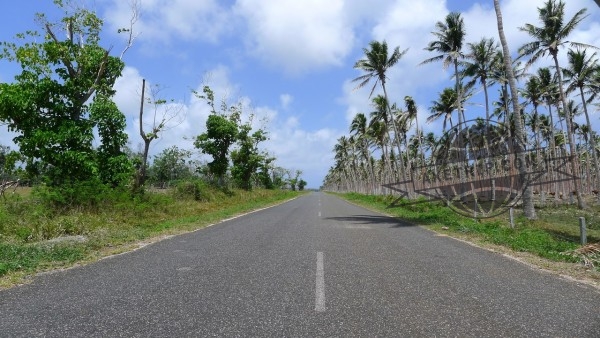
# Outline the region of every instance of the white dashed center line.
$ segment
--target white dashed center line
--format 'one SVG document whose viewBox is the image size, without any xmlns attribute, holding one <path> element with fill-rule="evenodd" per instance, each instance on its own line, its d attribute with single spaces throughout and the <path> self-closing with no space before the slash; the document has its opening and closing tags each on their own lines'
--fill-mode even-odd
<svg viewBox="0 0 600 338">
<path fill-rule="evenodd" d="M 316 296 L 315 307 L 315 311 L 320 312 L 325 311 L 325 294 L 324 275 L 323 252 L 317 252 L 317 258 L 316 281 L 316 290 L 315 294 Z"/>
</svg>

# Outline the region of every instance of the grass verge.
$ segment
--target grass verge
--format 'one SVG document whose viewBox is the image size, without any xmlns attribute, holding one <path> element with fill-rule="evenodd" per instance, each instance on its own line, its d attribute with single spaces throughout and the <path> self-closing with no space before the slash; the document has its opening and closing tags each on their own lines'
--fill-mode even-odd
<svg viewBox="0 0 600 338">
<path fill-rule="evenodd" d="M 74 265 L 94 261 L 102 257 L 131 250 L 139 247 L 141 242 L 152 242 L 164 237 L 196 230 L 224 219 L 264 207 L 270 206 L 297 196 L 299 193 L 285 190 L 223 191 L 206 187 L 202 192 L 203 199 L 187 198 L 175 189 L 167 192 L 149 192 L 139 199 L 116 199 L 94 208 L 59 210 L 50 210 L 33 196 L 13 196 L 6 201 L 0 203 L 0 289 L 26 282 L 29 276 L 39 272 L 69 267 Z"/>
<path fill-rule="evenodd" d="M 337 195 L 346 200 L 409 222 L 424 226 L 434 231 L 486 246 L 493 246 L 506 249 L 515 253 L 528 253 L 550 262 L 557 262 L 561 268 L 555 270 L 563 269 L 566 265 L 561 263 L 581 263 L 580 258 L 565 254 L 579 248 L 579 236 L 578 217 L 585 217 L 587 221 L 588 243 L 600 242 L 600 213 L 596 210 L 579 210 L 571 206 L 551 207 L 537 210 L 538 220 L 528 220 L 519 212 L 515 212 L 515 225 L 514 229 L 509 226 L 508 213 L 494 218 L 479 220 L 467 218 L 457 214 L 440 202 L 409 203 L 401 201 L 398 207 L 390 208 L 389 206 L 395 198 L 390 196 L 377 196 L 349 193 Z M 600 282 L 600 267 L 590 268 L 585 268 L 581 266 L 571 266 L 576 270 L 580 270 L 589 273 L 587 277 Z M 540 265 L 539 260 L 533 264 Z M 541 265 L 548 267 L 547 262 Z"/>
</svg>

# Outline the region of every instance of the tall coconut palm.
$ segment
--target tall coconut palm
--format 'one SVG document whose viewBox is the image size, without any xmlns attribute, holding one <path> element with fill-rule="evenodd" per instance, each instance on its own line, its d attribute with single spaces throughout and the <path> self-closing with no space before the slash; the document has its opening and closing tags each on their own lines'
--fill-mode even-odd
<svg viewBox="0 0 600 338">
<path fill-rule="evenodd" d="M 391 164 L 389 162 L 389 154 L 387 149 L 388 137 L 388 131 L 387 124 L 381 120 L 377 120 L 372 118 L 369 122 L 369 125 L 367 131 L 373 141 L 374 146 L 381 149 L 382 155 L 382 163 L 380 167 L 380 175 L 381 182 L 388 182 L 387 177 L 392 174 Z"/>
<path fill-rule="evenodd" d="M 454 67 L 455 87 L 454 89 L 457 94 L 457 110 L 462 113 L 462 96 L 460 84 L 461 80 L 458 67 L 460 60 L 464 58 L 462 49 L 466 33 L 463 19 L 460 13 L 456 12 L 451 12 L 446 16 L 445 21 L 438 21 L 436 24 L 436 31 L 432 32 L 437 40 L 431 41 L 425 49 L 427 51 L 440 53 L 439 55 L 425 60 L 420 64 L 426 64 L 439 61 L 443 61 L 443 67 L 447 68 L 451 63 Z M 462 124 L 461 115 L 459 112 L 459 124 Z"/>
<path fill-rule="evenodd" d="M 523 149 L 519 149 L 521 145 L 525 145 L 525 132 L 522 125 L 521 110 L 519 106 L 516 79 L 512 65 L 510 50 L 504 32 L 502 14 L 500 7 L 499 0 L 494 0 L 494 4 L 497 20 L 498 31 L 502 47 L 504 58 L 504 64 L 511 93 L 513 110 L 513 114 L 515 122 L 515 134 L 517 149 L 517 158 L 520 163 L 526 163 L 526 158 Z M 525 186 L 523 193 L 523 210 L 526 217 L 530 219 L 536 218 L 536 216 L 533 199 L 533 192 L 528 182 L 524 182 Z M 528 179 L 527 170 L 525 165 L 520 165 L 518 169 L 521 177 Z"/>
<path fill-rule="evenodd" d="M 536 152 L 539 154 L 538 148 L 540 147 L 538 135 L 539 133 L 539 115 L 538 108 L 542 101 L 543 92 L 541 87 L 539 78 L 536 76 L 531 76 L 527 81 L 524 88 L 521 90 L 521 94 L 533 107 L 533 112 L 532 112 L 526 116 L 526 124 L 530 127 L 532 132 L 534 136 Z"/>
<path fill-rule="evenodd" d="M 410 121 L 414 120 L 415 122 L 416 133 L 415 134 L 417 137 L 417 143 L 421 158 L 422 161 L 424 161 L 424 153 L 422 147 L 421 133 L 420 132 L 418 117 L 418 111 L 417 106 L 414 100 L 411 96 L 405 96 L 404 100 L 406 109 L 405 118 Z"/>
<path fill-rule="evenodd" d="M 443 90 L 439 95 L 439 99 L 431 102 L 430 114 L 426 121 L 430 123 L 438 119 L 443 118 L 443 126 L 442 130 L 445 134 L 447 123 L 448 121 L 453 129 L 452 116 L 453 112 L 457 109 L 457 95 L 456 91 L 452 88 L 448 87 Z"/>
<path fill-rule="evenodd" d="M 588 57 L 585 49 L 578 48 L 576 51 L 571 49 L 567 52 L 569 67 L 563 70 L 566 80 L 568 84 L 566 92 L 570 93 L 578 90 L 581 98 L 583 110 L 586 118 L 587 130 L 592 130 L 585 97 L 584 88 L 594 81 L 594 76 L 600 68 L 595 52 Z M 600 171 L 598 159 L 596 152 L 593 150 L 592 155 L 594 165 L 596 180 L 600 180 Z M 592 149 L 596 148 L 594 137 L 589 139 Z M 600 183 L 596 182 L 596 190 L 600 187 Z"/>
<path fill-rule="evenodd" d="M 391 117 L 391 108 L 389 102 L 389 98 L 386 87 L 388 70 L 396 64 L 406 53 L 408 49 L 401 51 L 399 47 L 395 47 L 391 55 L 388 52 L 388 46 L 385 40 L 381 42 L 375 40 L 370 42 L 369 48 L 363 48 L 365 58 L 359 60 L 355 63 L 354 68 L 362 70 L 365 74 L 353 79 L 353 82 L 358 82 L 357 88 L 361 88 L 368 84 L 371 80 L 375 80 L 374 84 L 370 92 L 369 97 L 370 98 L 378 84 L 380 84 L 384 94 L 385 102 L 389 114 Z M 400 137 L 394 119 L 390 119 L 395 134 L 399 153 L 401 151 L 401 145 L 399 141 Z M 400 174 L 404 177 L 404 171 Z"/>
<path fill-rule="evenodd" d="M 488 92 L 488 79 L 496 68 L 499 62 L 499 47 L 493 38 L 483 38 L 477 43 L 468 43 L 467 46 L 469 51 L 463 64 L 463 68 L 462 75 L 472 78 L 466 85 L 468 87 L 472 86 L 479 80 L 484 92 L 486 119 L 486 124 L 489 129 L 490 114 Z"/>
<path fill-rule="evenodd" d="M 353 119 L 350 126 L 350 131 L 354 133 L 356 143 L 364 162 L 366 166 L 367 174 L 369 180 L 374 188 L 375 178 L 375 174 L 373 166 L 371 164 L 370 144 L 369 135 L 367 131 L 367 120 L 366 116 L 362 113 L 357 113 Z"/>
<path fill-rule="evenodd" d="M 346 136 L 343 136 L 338 139 L 336 144 L 334 146 L 334 158 L 337 163 L 337 167 L 345 173 L 345 177 L 350 182 L 347 182 L 347 188 L 351 189 L 355 189 L 357 182 L 355 168 L 351 163 L 351 143 Z"/>
<path fill-rule="evenodd" d="M 392 137 L 390 131 L 390 126 L 392 122 L 390 122 L 391 117 L 390 112 L 388 108 L 387 100 L 382 95 L 378 95 L 372 99 L 372 105 L 375 109 L 370 115 L 371 119 L 370 126 L 371 126 L 375 123 L 382 123 L 385 127 L 381 129 L 387 134 L 387 140 L 392 143 Z M 390 152 L 387 148 L 387 142 L 386 143 L 383 149 L 384 153 L 384 160 L 387 160 L 389 174 L 392 174 L 392 166 Z M 389 176 L 393 178 L 393 175 Z"/>
<path fill-rule="evenodd" d="M 569 145 L 571 169 L 574 176 L 573 182 L 579 208 L 585 208 L 585 203 L 580 193 L 580 184 L 579 179 L 575 176 L 577 172 L 577 163 L 575 159 L 576 150 L 572 130 L 570 111 L 568 109 L 566 96 L 562 84 L 563 82 L 558 57 L 559 48 L 568 42 L 571 46 L 575 46 L 590 47 L 580 43 L 566 41 L 567 37 L 572 33 L 580 22 L 586 17 L 585 13 L 586 9 L 581 9 L 569 20 L 565 23 L 565 3 L 561 0 L 548 0 L 543 7 L 538 8 L 539 19 L 542 25 L 538 27 L 531 24 L 527 24 L 519 29 L 528 33 L 534 41 L 525 44 L 519 50 L 519 54 L 523 56 L 532 56 L 526 64 L 531 65 L 544 55 L 549 54 L 553 59 L 558 79 L 560 100 L 564 111 L 566 115 L 567 127 L 567 134 Z"/>
<path fill-rule="evenodd" d="M 551 128 L 548 129 L 548 132 L 552 133 L 552 137 L 550 137 L 549 142 L 550 152 L 553 157 L 556 158 L 556 145 L 554 137 L 555 127 L 553 108 L 559 102 L 558 85 L 556 78 L 546 66 L 538 69 L 536 74 L 540 81 L 540 85 L 542 93 L 542 97 L 545 103 L 548 113 L 549 121 L 548 121 Z"/>
<path fill-rule="evenodd" d="M 446 16 L 444 21 L 438 21 L 436 24 L 436 31 L 432 32 L 437 40 L 431 41 L 424 50 L 439 53 L 437 56 L 424 60 L 421 64 L 425 64 L 433 62 L 442 61 L 445 69 L 451 64 L 454 66 L 455 88 L 454 88 L 457 95 L 456 106 L 457 105 L 459 125 L 462 125 L 462 91 L 461 80 L 459 72 L 459 61 L 465 57 L 462 51 L 464 40 L 465 40 L 466 32 L 463 19 L 460 13 L 456 12 L 451 12 Z M 466 181 L 466 173 L 463 165 L 459 165 L 459 175 L 461 183 Z M 466 159 L 460 159 L 461 161 Z"/>
</svg>

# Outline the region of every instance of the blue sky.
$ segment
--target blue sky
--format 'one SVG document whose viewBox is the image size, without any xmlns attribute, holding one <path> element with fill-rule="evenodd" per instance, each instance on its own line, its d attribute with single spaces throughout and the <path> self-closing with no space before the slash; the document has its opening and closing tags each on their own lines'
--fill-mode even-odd
<svg viewBox="0 0 600 338">
<path fill-rule="evenodd" d="M 411 95 L 418 104 L 420 125 L 427 131 L 441 131 L 441 123 L 425 124 L 430 104 L 444 87 L 453 85 L 449 72 L 439 64 L 419 66 L 420 62 L 434 55 L 423 50 L 432 37 L 435 24 L 451 11 L 462 11 L 467 31 L 466 42 L 477 42 L 482 36 L 498 38 L 493 1 L 455 0 L 372 0 L 141 0 L 141 16 L 133 28 L 138 38 L 124 56 L 126 69 L 116 85 L 116 102 L 127 117 L 131 148 L 136 149 L 141 142 L 137 126 L 141 78 L 162 88 L 158 97 L 175 100 L 169 109 L 179 112 L 179 116 L 151 147 L 151 155 L 173 145 L 192 150 L 191 139 L 203 131 L 208 110 L 205 103 L 194 98 L 191 92 L 207 84 L 214 88 L 218 98 L 226 97 L 233 102 L 240 100 L 245 104 L 245 112 L 253 114 L 256 126 L 266 120 L 271 139 L 264 145 L 277 159 L 277 165 L 290 169 L 301 170 L 310 187 L 318 187 L 333 162 L 332 148 L 337 138 L 348 133 L 349 122 L 357 112 L 370 113 L 369 89 L 356 90 L 351 80 L 362 73 L 352 68 L 371 39 L 386 40 L 391 47 L 410 48 L 402 60 L 390 71 L 388 87 L 391 100 L 402 104 L 404 96 Z M 54 18 L 61 17 L 50 0 L 21 0 L 4 7 L 0 14 L 0 41 L 11 40 L 16 33 L 39 28 L 34 20 L 34 13 L 43 12 Z M 117 28 L 127 26 L 131 13 L 127 0 L 78 0 L 88 8 L 93 9 L 106 21 L 101 44 L 112 48 L 113 54 L 119 54 L 124 46 L 124 37 L 116 34 Z M 513 52 L 529 38 L 516 28 L 527 23 L 538 24 L 536 7 L 543 5 L 541 0 L 503 0 L 502 5 L 507 38 Z M 568 0 L 566 5 L 569 18 L 579 9 L 587 7 L 589 16 L 572 36 L 572 40 L 600 46 L 600 8 L 591 0 Z M 0 60 L 0 81 L 11 82 L 19 67 Z M 474 97 L 466 112 L 469 117 L 483 116 L 483 100 L 479 95 Z M 10 145 L 13 135 L 0 129 L 0 144 Z M 543 60 L 535 66 L 548 66 L 551 60 Z"/>
</svg>

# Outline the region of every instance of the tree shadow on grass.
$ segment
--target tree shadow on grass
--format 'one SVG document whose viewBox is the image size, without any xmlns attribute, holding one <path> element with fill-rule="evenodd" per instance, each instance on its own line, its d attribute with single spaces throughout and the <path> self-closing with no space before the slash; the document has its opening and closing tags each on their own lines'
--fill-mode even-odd
<svg viewBox="0 0 600 338">
<path fill-rule="evenodd" d="M 386 216 L 370 215 L 350 215 L 352 216 L 334 217 L 327 217 L 323 219 L 336 221 L 346 223 L 356 224 L 371 225 L 389 225 L 389 228 L 395 228 L 412 227 L 417 226 L 402 220 L 395 218 Z"/>
</svg>

